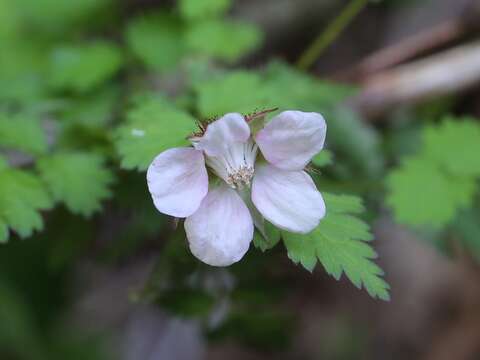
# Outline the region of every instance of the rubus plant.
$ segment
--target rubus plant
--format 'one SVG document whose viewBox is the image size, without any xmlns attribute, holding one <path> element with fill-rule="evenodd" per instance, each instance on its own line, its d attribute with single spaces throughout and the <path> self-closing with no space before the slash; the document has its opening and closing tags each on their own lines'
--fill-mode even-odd
<svg viewBox="0 0 480 360">
<path fill-rule="evenodd" d="M 173 8 L 148 9 L 130 15 L 127 8 L 108 11 L 112 6 L 109 0 L 77 2 L 74 9 L 45 0 L 39 1 L 41 12 L 31 12 L 24 1 L 0 0 L 0 6 L 8 7 L 15 20 L 1 23 L 0 36 L 4 49 L 0 54 L 0 145 L 3 151 L 0 166 L 0 241 L 6 242 L 17 237 L 26 238 L 42 230 L 47 219 L 63 207 L 79 217 L 102 219 L 104 209 L 120 208 L 129 212 L 128 220 L 114 236 L 118 237 L 109 249 L 109 257 L 126 256 L 145 238 L 157 238 L 161 232 L 167 242 L 184 243 L 185 237 L 202 239 L 210 230 L 204 227 L 210 217 L 205 211 L 196 216 L 193 209 L 166 210 L 160 199 L 156 207 L 170 215 L 186 218 L 186 236 L 180 227 L 173 233 L 151 203 L 144 175 L 155 157 L 171 148 L 188 147 L 192 141 L 200 153 L 190 148 L 183 150 L 202 160 L 187 169 L 185 159 L 161 168 L 158 157 L 149 175 L 151 193 L 158 198 L 170 196 L 173 208 L 183 202 L 177 202 L 178 192 L 165 194 L 159 176 L 176 169 L 188 172 L 197 169 L 203 190 L 190 196 L 189 203 L 200 207 L 202 201 L 228 194 L 245 216 L 232 216 L 224 243 L 232 245 L 236 235 L 243 236 L 242 241 L 231 246 L 242 248 L 223 259 L 202 244 L 192 249 L 195 255 L 213 265 L 225 265 L 238 260 L 249 247 L 272 253 L 283 245 L 289 258 L 311 272 L 319 262 L 327 273 L 339 280 L 343 273 L 359 288 L 365 288 L 372 297 L 389 300 L 389 285 L 382 279 L 383 272 L 373 261 L 377 255 L 369 243 L 373 237 L 363 217 L 365 210 L 361 197 L 343 194 L 368 192 L 361 184 L 382 174 L 384 164 L 380 150 L 377 132 L 341 104 L 356 88 L 315 78 L 280 61 L 272 61 L 254 70 L 232 67 L 261 45 L 263 34 L 256 26 L 230 18 L 227 13 L 232 2 L 228 0 L 179 0 Z M 242 146 L 251 150 L 252 158 L 240 153 L 246 167 L 232 173 L 223 171 L 224 163 L 217 163 L 212 154 L 219 152 L 205 142 L 225 114 L 239 123 Z M 179 294 L 178 289 L 149 284 L 145 290 L 154 290 L 155 296 L 171 306 L 168 290 Z M 212 141 L 224 150 L 229 147 L 231 133 L 220 131 L 226 138 L 214 134 Z M 205 192 L 207 171 L 222 187 Z M 250 182 L 253 196 L 247 194 L 242 201 L 231 187 L 247 189 Z M 64 252 L 73 259 L 78 245 L 65 241 L 73 249 Z M 180 268 L 175 261 L 163 256 L 161 262 Z M 328 128 L 326 148 L 316 155 L 325 141 L 325 124 L 322 115 Z M 278 215 L 278 203 L 284 212 L 293 211 L 288 216 Z M 219 220 L 225 215 L 220 207 L 216 209 Z M 246 232 L 233 231 L 243 223 Z M 278 107 L 274 115 L 263 111 Z M 204 120 L 218 118 L 207 125 Z M 192 300 L 197 298 L 188 287 Z M 164 271 L 173 277 L 179 274 Z M 303 112 L 288 112 L 298 108 Z"/>
</svg>

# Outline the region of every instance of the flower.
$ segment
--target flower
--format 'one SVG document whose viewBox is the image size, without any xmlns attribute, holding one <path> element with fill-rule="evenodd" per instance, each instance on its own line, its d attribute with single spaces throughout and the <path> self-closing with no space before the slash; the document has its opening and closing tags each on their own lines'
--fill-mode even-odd
<svg viewBox="0 0 480 360">
<path fill-rule="evenodd" d="M 323 147 L 326 134 L 326 122 L 320 114 L 297 111 L 285 111 L 276 116 L 253 136 L 246 117 L 236 113 L 230 113 L 209 124 L 203 133 L 190 138 L 193 147 L 168 149 L 157 156 L 148 168 L 147 183 L 155 206 L 160 212 L 179 218 L 186 218 L 184 225 L 191 252 L 201 261 L 214 266 L 227 266 L 240 260 L 247 251 L 252 240 L 255 225 L 261 232 L 265 219 L 280 229 L 298 233 L 308 233 L 316 227 L 326 212 L 325 204 L 312 179 L 303 169 Z M 211 174 L 210 180 L 221 179 L 209 182 L 208 168 Z"/>
</svg>

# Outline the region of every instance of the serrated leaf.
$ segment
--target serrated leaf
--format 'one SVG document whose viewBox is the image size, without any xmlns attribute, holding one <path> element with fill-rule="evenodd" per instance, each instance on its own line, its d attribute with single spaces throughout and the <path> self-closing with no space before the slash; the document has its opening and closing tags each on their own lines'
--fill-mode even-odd
<svg viewBox="0 0 480 360">
<path fill-rule="evenodd" d="M 97 41 L 92 43 L 83 45 L 59 47 L 54 50 L 51 57 L 51 68 L 49 80 L 52 87 L 58 90 L 66 90 L 83 93 L 93 89 L 111 78 L 121 67 L 123 63 L 123 59 L 121 51 L 116 45 L 103 41 Z"/>
<path fill-rule="evenodd" d="M 188 20 L 203 19 L 207 18 L 214 17 L 224 14 L 229 8 L 231 6 L 232 0 L 204 0 L 200 1 L 196 0 L 180 0 L 178 5 L 180 13 L 182 17 Z"/>
<path fill-rule="evenodd" d="M 160 13 L 138 17 L 131 21 L 127 27 L 126 36 L 127 43 L 134 55 L 148 67 L 160 71 L 166 71 L 171 69 L 178 65 L 185 52 L 185 48 L 183 38 L 183 28 L 179 19 L 171 15 L 164 13 Z"/>
<path fill-rule="evenodd" d="M 425 128 L 423 133 L 424 147 L 423 153 L 428 158 L 435 162 L 451 174 L 461 176 L 480 176 L 480 125 L 471 119 L 465 118 L 456 119 L 452 118 L 448 118 L 436 127 L 432 125 Z"/>
<path fill-rule="evenodd" d="M 419 157 L 413 157 L 405 160 L 401 166 L 390 173 L 387 178 L 387 184 L 389 191 L 387 198 L 387 204 L 392 207 L 396 220 L 402 223 L 415 226 L 426 225 L 437 228 L 445 225 L 453 219 L 457 210 L 470 206 L 475 190 L 475 179 L 464 177 L 454 178 L 443 172 L 433 164 L 431 160 Z"/>
<path fill-rule="evenodd" d="M 115 146 L 121 158 L 121 166 L 126 169 L 132 169 L 145 170 L 156 155 L 169 148 L 174 147 L 188 145 L 186 137 L 194 132 L 196 128 L 194 119 L 187 113 L 177 108 L 165 99 L 160 97 L 147 97 L 136 104 L 127 114 L 127 119 L 126 124 L 118 129 L 115 135 Z"/>
<path fill-rule="evenodd" d="M 254 49 L 261 43 L 261 33 L 255 26 L 245 23 L 222 20 L 208 20 L 206 21 L 198 22 L 191 25 L 188 29 L 185 35 L 185 40 L 188 47 L 194 52 L 220 59 L 229 62 L 234 62 Z"/>
<path fill-rule="evenodd" d="M 34 175 L 28 172 L 20 170 L 8 169 L 0 172 L 0 221 L 16 232 L 22 238 L 30 236 L 36 230 L 41 230 L 43 227 L 43 219 L 38 211 L 47 209 L 52 206 L 52 200 L 42 182 Z"/>
<path fill-rule="evenodd" d="M 111 194 L 109 187 L 113 180 L 113 175 L 110 170 L 105 167 L 103 158 L 93 153 L 74 152 L 70 153 L 59 153 L 39 159 L 37 163 L 37 167 L 41 177 L 48 187 L 55 201 L 65 203 L 68 209 L 74 213 L 89 216 L 96 211 L 101 210 L 101 201 L 109 197 Z"/>
<path fill-rule="evenodd" d="M 47 149 L 47 143 L 45 134 L 39 119 L 35 118 L 33 115 L 23 114 L 10 115 L 6 113 L 0 113 L 0 147 L 17 150 L 30 154 L 35 155 L 44 153 Z"/>
<path fill-rule="evenodd" d="M 383 271 L 371 260 L 377 257 L 376 253 L 366 242 L 372 239 L 368 225 L 361 220 L 349 214 L 357 213 L 363 209 L 360 199 L 350 196 L 324 194 L 327 210 L 327 214 L 318 227 L 306 235 L 283 232 L 283 239 L 290 259 L 296 263 L 300 263 L 308 270 L 312 272 L 318 259 L 329 275 L 339 280 L 343 272 L 357 288 L 365 288 L 370 295 L 385 300 L 389 300 L 389 285 L 381 278 Z"/>
</svg>

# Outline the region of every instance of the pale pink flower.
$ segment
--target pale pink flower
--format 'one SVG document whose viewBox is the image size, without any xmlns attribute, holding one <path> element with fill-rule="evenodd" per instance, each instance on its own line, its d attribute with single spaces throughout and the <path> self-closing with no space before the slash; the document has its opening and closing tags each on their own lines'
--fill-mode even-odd
<svg viewBox="0 0 480 360">
<path fill-rule="evenodd" d="M 324 202 L 312 179 L 303 169 L 323 147 L 326 134 L 326 124 L 321 114 L 296 111 L 285 111 L 274 117 L 254 137 L 244 116 L 237 113 L 230 113 L 209 124 L 204 134 L 191 139 L 193 147 L 175 148 L 164 151 L 153 160 L 147 172 L 148 187 L 156 207 L 162 213 L 180 218 L 186 218 L 184 226 L 191 251 L 201 261 L 214 266 L 227 266 L 240 260 L 247 251 L 253 238 L 254 225 L 262 229 L 264 218 L 277 227 L 290 232 L 307 233 L 313 230 L 324 216 L 326 211 Z M 210 184 L 207 169 L 212 173 Z"/>
</svg>

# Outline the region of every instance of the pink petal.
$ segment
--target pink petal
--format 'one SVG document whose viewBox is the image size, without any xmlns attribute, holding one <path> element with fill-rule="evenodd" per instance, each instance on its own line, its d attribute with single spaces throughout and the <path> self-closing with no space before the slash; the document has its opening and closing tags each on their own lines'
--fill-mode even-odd
<svg viewBox="0 0 480 360">
<path fill-rule="evenodd" d="M 228 113 L 219 119 L 209 124 L 205 133 L 194 145 L 196 149 L 203 150 L 210 156 L 221 156 L 225 151 L 228 146 L 234 143 L 246 143 L 250 135 L 250 128 L 242 115 L 238 113 Z"/>
<path fill-rule="evenodd" d="M 265 159 L 272 164 L 282 169 L 289 170 L 301 170 L 306 166 L 313 156 L 319 152 L 323 147 L 326 135 L 326 124 L 324 119 L 320 114 L 312 112 L 290 111 L 285 111 L 276 116 L 261 130 L 257 134 L 255 139 Z"/>
<path fill-rule="evenodd" d="M 200 205 L 208 190 L 208 176 L 205 164 L 203 153 L 192 148 L 172 148 L 161 153 L 156 157 L 150 165 L 147 172 L 147 178 L 148 188 L 151 194 L 154 204 L 159 211 L 165 214 L 177 217 L 187 217 L 194 213 Z"/>
<path fill-rule="evenodd" d="M 223 184 L 209 191 L 198 210 L 191 216 L 186 219 L 185 224 L 185 229 L 191 251 L 197 258 L 206 263 L 213 266 L 227 266 L 240 260 L 247 251 L 253 236 L 254 229 L 252 219 L 248 209 L 241 198 L 235 191 L 224 184 Z"/>
<path fill-rule="evenodd" d="M 308 233 L 316 227 L 324 216 L 326 211 L 323 199 L 309 175 L 303 171 L 288 171 L 280 169 L 268 164 L 259 166 L 256 168 L 252 186 L 252 200 L 254 204 L 260 212 L 266 219 L 279 228 L 289 231 L 299 233 Z"/>
</svg>

